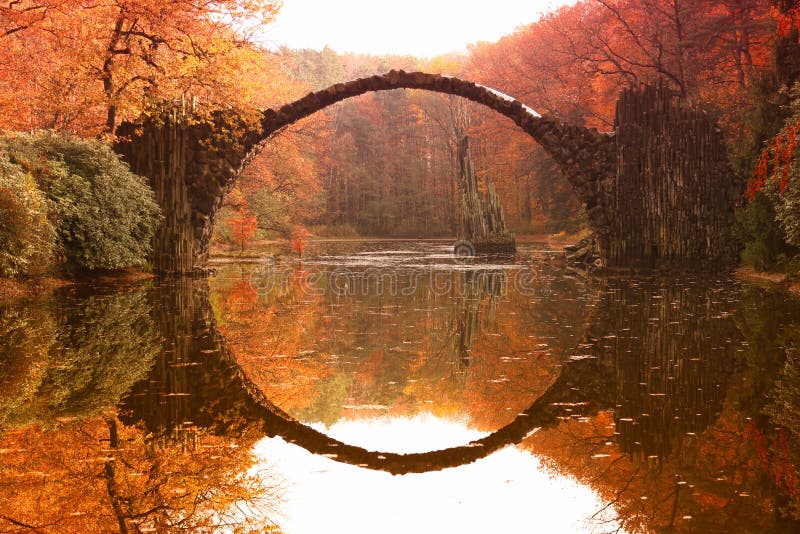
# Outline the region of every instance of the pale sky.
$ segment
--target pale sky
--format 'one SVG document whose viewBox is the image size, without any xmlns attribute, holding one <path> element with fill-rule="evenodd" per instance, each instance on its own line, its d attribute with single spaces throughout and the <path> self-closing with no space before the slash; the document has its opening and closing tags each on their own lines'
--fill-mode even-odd
<svg viewBox="0 0 800 534">
<path fill-rule="evenodd" d="M 387 54 L 412 55 L 427 57 L 464 50 L 467 44 L 482 41 L 494 41 L 518 27 L 536 21 L 542 14 L 576 0 L 290 0 L 284 0 L 284 5 L 275 22 L 265 28 L 264 43 L 273 46 L 285 45 L 292 48 L 322 49 L 326 44 L 338 52 L 354 52 L 378 55 Z"/>
</svg>

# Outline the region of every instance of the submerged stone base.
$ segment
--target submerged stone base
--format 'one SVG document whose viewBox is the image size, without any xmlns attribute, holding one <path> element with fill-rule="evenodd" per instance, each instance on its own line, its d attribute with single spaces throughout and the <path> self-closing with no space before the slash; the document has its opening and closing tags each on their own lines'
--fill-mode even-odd
<svg viewBox="0 0 800 534">
<path fill-rule="evenodd" d="M 567 267 L 566 269 L 569 274 L 587 274 L 606 266 L 602 258 L 600 248 L 595 235 L 593 234 L 572 245 L 565 246 L 564 248 L 566 255 Z"/>
<path fill-rule="evenodd" d="M 476 254 L 514 254 L 516 251 L 516 242 L 513 234 L 509 236 L 494 236 L 476 240 L 472 242 Z"/>
</svg>

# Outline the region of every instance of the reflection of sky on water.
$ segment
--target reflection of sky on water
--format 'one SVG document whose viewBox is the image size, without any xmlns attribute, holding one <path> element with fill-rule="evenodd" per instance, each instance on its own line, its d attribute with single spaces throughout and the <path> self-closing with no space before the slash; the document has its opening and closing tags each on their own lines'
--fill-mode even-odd
<svg viewBox="0 0 800 534">
<path fill-rule="evenodd" d="M 552 533 L 605 532 L 616 530 L 612 507 L 592 518 L 605 506 L 596 493 L 572 479 L 545 469 L 536 457 L 515 447 L 509 447 L 473 464 L 429 473 L 397 476 L 339 463 L 327 458 L 316 456 L 279 438 L 265 438 L 256 445 L 254 451 L 260 465 L 286 481 L 284 500 L 276 521 L 286 534 L 328 532 L 368 533 L 449 532 L 470 533 L 531 531 Z M 392 452 L 418 452 L 467 443 L 482 436 L 481 432 L 467 428 L 465 422 L 441 419 L 430 415 L 420 415 L 412 418 L 380 418 L 360 420 L 344 420 L 326 428 L 321 426 L 317 428 L 344 442 Z"/>
</svg>

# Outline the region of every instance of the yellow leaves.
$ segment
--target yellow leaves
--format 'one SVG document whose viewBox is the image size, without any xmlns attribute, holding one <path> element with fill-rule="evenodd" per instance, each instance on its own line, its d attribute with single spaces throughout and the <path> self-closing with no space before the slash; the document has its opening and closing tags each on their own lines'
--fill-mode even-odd
<svg viewBox="0 0 800 534">
<path fill-rule="evenodd" d="M 437 56 L 430 60 L 424 65 L 423 70 L 433 74 L 440 74 L 460 77 L 465 71 L 465 57 L 454 55 Z"/>
</svg>

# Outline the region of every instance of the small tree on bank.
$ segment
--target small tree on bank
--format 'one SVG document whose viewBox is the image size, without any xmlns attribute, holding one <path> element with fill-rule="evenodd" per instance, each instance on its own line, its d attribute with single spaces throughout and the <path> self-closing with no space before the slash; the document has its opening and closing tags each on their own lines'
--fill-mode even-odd
<svg viewBox="0 0 800 534">
<path fill-rule="evenodd" d="M 237 216 L 229 220 L 232 231 L 232 239 L 238 244 L 240 244 L 240 249 L 243 254 L 246 245 L 248 244 L 255 234 L 257 227 L 257 219 L 249 210 L 245 202 L 241 205 Z"/>
<path fill-rule="evenodd" d="M 303 226 L 297 225 L 293 230 L 291 234 L 290 241 L 293 251 L 298 254 L 299 257 L 302 258 L 304 251 L 306 247 L 306 238 L 312 235 Z"/>
</svg>

